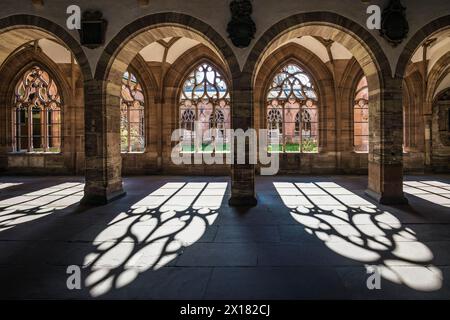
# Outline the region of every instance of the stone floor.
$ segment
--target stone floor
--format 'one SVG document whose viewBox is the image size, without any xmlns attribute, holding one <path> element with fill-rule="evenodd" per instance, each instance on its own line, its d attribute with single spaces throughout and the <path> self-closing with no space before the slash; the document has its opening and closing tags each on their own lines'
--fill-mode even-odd
<svg viewBox="0 0 450 320">
<path fill-rule="evenodd" d="M 258 206 L 250 209 L 233 209 L 228 206 L 229 182 L 225 177 L 135 177 L 125 179 L 126 197 L 102 207 L 82 208 L 77 204 L 83 193 L 83 179 L 78 177 L 0 177 L 0 298 L 63 299 L 95 298 L 130 299 L 440 299 L 450 299 L 450 176 L 409 176 L 404 179 L 409 205 L 394 207 L 376 205 L 363 194 L 367 178 L 362 176 L 298 177 L 260 177 L 257 181 Z M 67 269 L 71 265 L 80 266 L 82 289 L 69 291 L 66 284 L 68 278 Z M 368 270 L 375 267 L 381 275 L 379 291 L 367 289 Z"/>
</svg>

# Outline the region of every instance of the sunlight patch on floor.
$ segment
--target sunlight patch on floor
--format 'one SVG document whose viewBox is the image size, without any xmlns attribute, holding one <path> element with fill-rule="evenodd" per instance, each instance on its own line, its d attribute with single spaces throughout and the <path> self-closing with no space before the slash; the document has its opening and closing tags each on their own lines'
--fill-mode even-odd
<svg viewBox="0 0 450 320">
<path fill-rule="evenodd" d="M 20 185 L 22 185 L 22 183 L 0 183 L 0 190 L 15 186 Z"/>
<path fill-rule="evenodd" d="M 129 210 L 118 215 L 98 235 L 94 241 L 95 250 L 85 257 L 84 264 L 90 273 L 85 282 L 92 296 L 97 297 L 105 294 L 111 290 L 121 288 L 131 283 L 142 273 L 148 270 L 157 270 L 173 261 L 187 247 L 197 242 L 206 232 L 208 227 L 212 225 L 217 218 L 228 184 L 224 182 L 192 182 L 188 183 L 167 183 L 131 206 Z"/>
<path fill-rule="evenodd" d="M 422 199 L 433 203 L 439 205 L 450 208 L 450 184 L 445 183 L 437 181 L 406 181 L 402 184 L 404 185 L 403 191 L 406 193 Z"/>
<path fill-rule="evenodd" d="M 64 209 L 79 202 L 82 198 L 84 193 L 84 183 L 69 182 L 53 186 L 6 199 L 0 201 L 0 232 L 9 229 L 17 225 L 43 217 L 56 211 Z"/>
<path fill-rule="evenodd" d="M 441 271 L 430 263 L 434 257 L 430 249 L 418 240 L 414 231 L 409 228 L 403 227 L 400 221 L 391 213 L 382 209 L 347 189 L 333 182 L 311 182 L 305 183 L 273 182 L 274 186 L 281 198 L 285 206 L 289 208 L 292 216 L 296 221 L 304 226 L 307 232 L 321 240 L 330 250 L 344 257 L 369 265 L 376 265 L 380 267 L 382 277 L 395 283 L 404 285 L 419 291 L 434 291 L 441 288 L 443 280 Z M 446 189 L 447 187 L 434 182 L 428 185 L 426 192 L 436 191 L 437 187 Z M 425 182 L 419 183 L 415 182 L 407 186 L 423 189 Z"/>
</svg>

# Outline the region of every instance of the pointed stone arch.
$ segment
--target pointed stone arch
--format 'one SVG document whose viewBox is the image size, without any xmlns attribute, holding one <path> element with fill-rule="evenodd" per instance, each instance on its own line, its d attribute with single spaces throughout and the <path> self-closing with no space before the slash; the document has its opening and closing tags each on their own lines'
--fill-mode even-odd
<svg viewBox="0 0 450 320">
<path fill-rule="evenodd" d="M 222 61 L 233 78 L 238 78 L 240 74 L 239 65 L 234 53 L 223 38 L 207 24 L 191 16 L 179 13 L 169 12 L 149 15 L 138 19 L 124 27 L 107 45 L 101 55 L 95 71 L 95 80 L 87 94 L 92 97 L 87 108 L 92 108 L 94 112 L 86 113 L 86 145 L 91 146 L 86 149 L 87 164 L 86 173 L 86 193 L 83 203 L 102 204 L 125 194 L 122 185 L 120 151 L 117 144 L 119 129 L 118 112 L 116 107 L 119 100 L 119 91 L 120 77 L 134 58 L 145 46 L 158 40 L 170 37 L 187 37 L 197 40 L 210 48 Z"/>
<path fill-rule="evenodd" d="M 370 138 L 368 194 L 383 203 L 404 203 L 402 180 L 402 136 L 401 79 L 393 79 L 389 62 L 380 45 L 371 33 L 358 24 L 345 17 L 329 12 L 313 12 L 296 14 L 280 21 L 268 29 L 257 41 L 249 54 L 243 69 L 243 74 L 240 84 L 240 88 L 251 92 L 259 69 L 271 52 L 291 39 L 304 35 L 318 36 L 338 42 L 349 50 L 354 56 L 363 70 L 369 82 L 371 108 L 370 127 L 372 128 Z M 246 108 L 241 108 L 234 118 L 247 118 L 247 124 L 252 125 L 252 97 L 250 93 Z M 238 176 L 254 179 L 251 175 L 253 168 L 249 167 L 241 170 Z M 251 181 L 245 184 L 251 186 Z"/>
<path fill-rule="evenodd" d="M 8 63 L 9 58 L 19 58 L 22 64 L 26 64 L 25 58 L 29 61 L 34 59 L 48 67 L 55 78 L 60 84 L 61 88 L 64 92 L 65 103 L 70 101 L 71 95 L 65 80 L 59 73 L 54 63 L 43 55 L 39 55 L 30 56 L 30 51 L 23 47 L 31 42 L 41 39 L 49 39 L 58 42 L 70 51 L 77 63 L 81 73 L 81 77 L 84 82 L 89 82 L 92 78 L 91 66 L 83 49 L 72 35 L 62 27 L 54 22 L 42 17 L 24 14 L 19 14 L 10 16 L 0 19 L 0 40 L 2 47 L 0 51 L 0 66 L 3 68 L 9 68 Z M 9 136 L 7 132 L 2 132 L 0 140 L 1 149 L 1 153 L 5 152 L 8 145 L 7 140 Z M 8 89 L 2 88 L 2 92 Z M 3 124 L 7 120 L 2 119 Z M 73 166 L 75 172 L 77 166 Z M 8 126 L 4 126 L 6 131 Z"/>
</svg>

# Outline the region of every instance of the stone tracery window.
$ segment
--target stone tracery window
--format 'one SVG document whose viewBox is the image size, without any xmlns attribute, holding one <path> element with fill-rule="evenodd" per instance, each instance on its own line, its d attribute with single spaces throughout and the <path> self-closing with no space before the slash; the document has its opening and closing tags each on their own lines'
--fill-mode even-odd
<svg viewBox="0 0 450 320">
<path fill-rule="evenodd" d="M 357 152 L 368 152 L 369 142 L 369 98 L 369 94 L 367 80 L 364 76 L 359 82 L 356 89 L 353 112 L 354 112 L 354 116 L 353 120 L 354 126 L 354 150 Z"/>
<path fill-rule="evenodd" d="M 181 152 L 228 152 L 230 149 L 229 142 L 225 130 L 230 128 L 230 94 L 225 79 L 214 67 L 207 63 L 202 63 L 193 69 L 183 84 L 180 100 L 179 113 L 180 128 L 182 129 L 182 147 Z M 196 122 L 204 141 L 194 142 L 195 132 L 194 133 Z"/>
<path fill-rule="evenodd" d="M 26 71 L 20 81 L 16 84 L 14 104 L 12 115 L 13 123 L 13 152 L 41 152 L 56 153 L 61 151 L 61 109 L 62 101 L 57 84 L 55 82 L 48 73 L 38 66 L 34 66 Z"/>
<path fill-rule="evenodd" d="M 135 75 L 128 71 L 124 73 L 122 80 L 122 84 L 120 104 L 121 119 L 121 152 L 143 152 L 145 148 L 145 137 L 144 104 L 145 102 L 143 90 Z"/>
<path fill-rule="evenodd" d="M 269 89 L 267 95 L 267 110 L 266 117 L 268 133 L 268 152 L 318 152 L 318 96 L 309 75 L 301 68 L 297 65 L 293 64 L 288 64 L 281 69 L 275 76 Z"/>
</svg>

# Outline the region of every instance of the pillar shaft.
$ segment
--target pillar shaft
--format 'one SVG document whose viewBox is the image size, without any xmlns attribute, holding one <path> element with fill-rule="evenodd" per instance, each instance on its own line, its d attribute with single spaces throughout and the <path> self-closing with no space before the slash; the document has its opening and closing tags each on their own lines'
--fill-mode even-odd
<svg viewBox="0 0 450 320">
<path fill-rule="evenodd" d="M 234 149 L 234 159 L 235 163 L 232 165 L 231 174 L 232 181 L 231 186 L 231 197 L 228 203 L 233 206 L 251 206 L 256 205 L 255 186 L 255 168 L 254 164 L 249 164 L 248 159 L 249 149 L 247 139 L 245 151 L 246 155 L 246 164 L 236 164 L 238 150 Z M 253 117 L 252 94 L 251 89 L 242 89 L 236 80 L 233 92 L 232 119 L 232 123 L 233 129 L 242 129 L 245 131 L 250 128 L 253 128 Z"/>
<path fill-rule="evenodd" d="M 107 97 L 103 101 L 102 94 L 106 88 L 103 81 L 93 80 L 85 84 L 85 145 L 86 167 L 86 178 L 85 193 L 82 203 L 92 205 L 101 205 L 113 200 L 125 194 L 122 187 L 121 168 L 120 139 L 120 118 L 119 97 Z"/>
<path fill-rule="evenodd" d="M 369 147 L 369 178 L 367 194 L 383 204 L 399 204 L 407 202 L 403 192 L 403 119 L 402 96 L 402 79 L 387 79 L 383 90 L 379 96 L 382 101 L 371 101 L 369 123 L 370 134 Z"/>
</svg>

